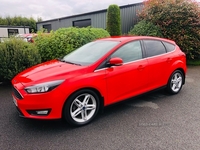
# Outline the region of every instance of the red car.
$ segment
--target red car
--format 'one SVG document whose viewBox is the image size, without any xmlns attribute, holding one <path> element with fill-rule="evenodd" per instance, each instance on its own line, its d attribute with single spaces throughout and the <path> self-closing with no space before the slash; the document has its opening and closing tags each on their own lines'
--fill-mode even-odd
<svg viewBox="0 0 200 150">
<path fill-rule="evenodd" d="M 19 111 L 21 116 L 26 118 L 43 119 L 55 119 L 64 118 L 70 125 L 81 126 L 87 124 L 92 121 L 100 110 L 104 107 L 156 89 L 165 88 L 172 94 L 178 94 L 185 82 L 186 70 L 186 56 L 174 42 L 170 40 L 153 37 L 133 36 L 135 37 L 116 37 L 101 39 L 91 42 L 79 48 L 66 56 L 62 59 L 54 60 L 37 65 L 20 73 L 12 79 L 13 89 L 12 94 L 13 100 Z"/>
<path fill-rule="evenodd" d="M 14 37 L 19 38 L 20 38 L 27 42 L 34 43 L 34 42 L 33 38 L 37 36 L 37 34 L 33 33 L 29 34 L 31 33 L 27 34 L 18 34 Z"/>
</svg>

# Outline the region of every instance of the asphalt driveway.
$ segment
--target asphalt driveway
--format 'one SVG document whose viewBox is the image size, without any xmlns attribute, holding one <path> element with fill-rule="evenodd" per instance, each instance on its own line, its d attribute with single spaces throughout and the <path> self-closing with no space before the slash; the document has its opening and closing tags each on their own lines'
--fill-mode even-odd
<svg viewBox="0 0 200 150">
<path fill-rule="evenodd" d="M 32 120 L 20 118 L 12 101 L 10 85 L 0 85 L 0 149 L 5 150 L 54 150 L 131 150 L 160 150 L 164 149 L 171 150 L 196 150 L 200 149 L 200 66 L 196 67 L 189 67 L 185 85 L 179 94 L 171 96 L 163 91 L 156 92 L 116 105 L 106 108 L 103 114 L 100 114 L 97 119 L 88 125 L 80 128 L 74 128 L 70 127 L 59 120 L 55 121 L 50 121 Z"/>
</svg>

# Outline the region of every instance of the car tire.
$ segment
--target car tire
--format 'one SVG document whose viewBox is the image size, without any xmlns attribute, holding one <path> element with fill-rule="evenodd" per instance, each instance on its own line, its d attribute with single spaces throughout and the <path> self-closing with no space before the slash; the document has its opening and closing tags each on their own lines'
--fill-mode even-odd
<svg viewBox="0 0 200 150">
<path fill-rule="evenodd" d="M 63 113 L 63 119 L 68 123 L 73 126 L 81 126 L 85 125 L 89 123 L 94 119 L 97 114 L 99 110 L 100 102 L 98 95 L 93 91 L 89 89 L 82 89 L 84 90 L 80 90 L 71 95 L 67 100 L 64 106 Z"/>
<path fill-rule="evenodd" d="M 170 77 L 167 85 L 167 89 L 168 93 L 173 94 L 178 94 L 182 88 L 183 84 L 184 77 L 182 72 L 179 70 L 175 70 L 171 75 Z"/>
</svg>

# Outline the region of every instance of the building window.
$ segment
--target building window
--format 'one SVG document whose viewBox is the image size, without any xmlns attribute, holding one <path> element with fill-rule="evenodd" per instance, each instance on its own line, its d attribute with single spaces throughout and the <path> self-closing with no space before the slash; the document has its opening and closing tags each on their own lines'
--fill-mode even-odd
<svg viewBox="0 0 200 150">
<path fill-rule="evenodd" d="M 8 37 L 12 36 L 13 35 L 19 34 L 19 30 L 17 29 L 8 29 Z"/>
<path fill-rule="evenodd" d="M 47 30 L 47 32 L 50 32 L 52 29 L 51 24 L 45 24 L 47 25 L 43 25 L 43 28 Z"/>
<path fill-rule="evenodd" d="M 73 26 L 76 27 L 81 27 L 79 28 L 83 27 L 86 27 L 91 26 L 91 19 L 84 19 L 86 20 L 81 20 L 73 21 Z"/>
</svg>

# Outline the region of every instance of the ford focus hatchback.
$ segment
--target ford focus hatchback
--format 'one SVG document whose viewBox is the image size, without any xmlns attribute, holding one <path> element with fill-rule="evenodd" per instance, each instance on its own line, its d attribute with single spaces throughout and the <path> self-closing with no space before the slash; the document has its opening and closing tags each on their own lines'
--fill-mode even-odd
<svg viewBox="0 0 200 150">
<path fill-rule="evenodd" d="M 85 125 L 92 121 L 101 109 L 104 107 L 159 88 L 166 88 L 170 94 L 175 94 L 179 93 L 185 81 L 186 69 L 186 56 L 174 42 L 170 40 L 153 37 L 133 36 L 135 37 L 115 37 L 102 39 L 91 42 L 79 48 L 61 59 L 49 61 L 32 67 L 18 74 L 12 81 L 13 88 L 12 92 L 13 100 L 21 116 L 26 118 L 41 119 L 58 119 L 62 118 L 72 125 L 77 126 Z"/>
</svg>

